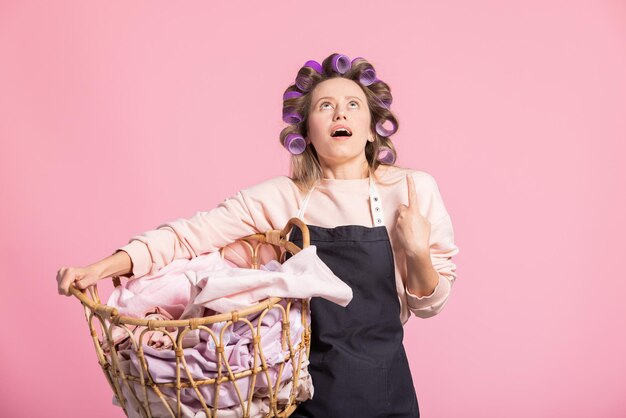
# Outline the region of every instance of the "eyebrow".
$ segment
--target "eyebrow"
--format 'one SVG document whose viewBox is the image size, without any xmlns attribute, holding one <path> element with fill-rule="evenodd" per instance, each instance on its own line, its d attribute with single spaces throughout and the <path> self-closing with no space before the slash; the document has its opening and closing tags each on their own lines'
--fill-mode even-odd
<svg viewBox="0 0 626 418">
<path fill-rule="evenodd" d="M 319 99 L 315 102 L 316 106 L 318 102 L 324 99 L 335 99 L 331 97 L 323 97 Z M 351 98 L 359 100 L 361 102 L 363 101 L 359 98 L 355 96 L 346 96 L 347 99 L 349 99 Z"/>
</svg>

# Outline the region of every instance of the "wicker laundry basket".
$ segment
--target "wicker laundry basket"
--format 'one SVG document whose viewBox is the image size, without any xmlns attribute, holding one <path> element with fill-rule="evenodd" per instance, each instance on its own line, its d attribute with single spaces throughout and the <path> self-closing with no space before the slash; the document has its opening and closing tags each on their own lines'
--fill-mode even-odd
<svg viewBox="0 0 626 418">
<path fill-rule="evenodd" d="M 301 379 L 309 374 L 307 369 L 310 346 L 310 307 L 308 299 L 297 299 L 270 297 L 247 309 L 209 316 L 180 320 L 139 319 L 120 315 L 116 309 L 101 302 L 96 284 L 83 291 L 71 286 L 70 291 L 83 305 L 99 363 L 114 393 L 114 402 L 121 406 L 128 417 L 236 417 L 288 417 L 304 399 L 298 399 L 298 393 L 302 388 Z M 264 255 L 283 263 L 288 252 L 296 255 L 301 249 L 285 237 L 295 225 L 302 230 L 303 248 L 309 246 L 309 233 L 305 224 L 298 218 L 291 218 L 282 230 L 272 230 L 244 237 L 220 249 L 221 256 L 240 267 L 259 269 Z M 215 378 L 198 380 L 188 366 L 183 342 L 188 333 L 206 332 L 205 336 L 215 351 L 217 373 Z M 175 379 L 166 382 L 154 380 L 144 351 L 147 334 L 158 332 L 171 343 L 171 355 L 175 362 Z M 237 324 L 249 330 L 252 334 L 250 349 L 254 362 L 248 369 L 233 371 L 225 354 L 224 330 Z M 261 342 L 261 318 L 273 309 L 278 309 L 282 326 L 280 352 L 285 353 L 284 361 L 270 370 Z M 115 331 L 119 337 L 120 331 L 127 334 L 126 342 L 135 362 L 134 370 L 125 365 L 113 336 Z M 302 335 L 296 345 L 289 335 L 295 320 L 289 321 L 289 311 L 294 304 L 300 307 L 302 314 L 296 324 Z M 230 387 L 230 394 L 235 393 L 238 405 L 226 410 L 219 408 L 219 396 L 226 385 Z M 191 413 L 181 400 L 191 396 L 202 406 Z M 255 391 L 260 381 L 264 382 L 262 398 Z M 119 277 L 113 277 L 112 285 L 116 287 L 121 285 Z M 205 398 L 207 393 L 213 394 L 212 406 Z M 258 327 L 253 326 L 250 318 L 257 318 Z M 219 323 L 217 331 L 212 326 Z M 247 384 L 237 384 L 246 379 Z"/>
</svg>

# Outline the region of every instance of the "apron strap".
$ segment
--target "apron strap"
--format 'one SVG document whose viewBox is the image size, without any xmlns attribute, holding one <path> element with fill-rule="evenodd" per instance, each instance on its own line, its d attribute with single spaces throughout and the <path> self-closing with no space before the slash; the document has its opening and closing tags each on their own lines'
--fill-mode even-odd
<svg viewBox="0 0 626 418">
<path fill-rule="evenodd" d="M 304 199 L 301 207 L 297 215 L 297 219 L 298 217 L 300 220 L 304 220 L 302 218 L 304 214 L 304 212 L 309 200 L 312 193 L 315 188 L 315 184 L 308 192 Z"/>
<path fill-rule="evenodd" d="M 371 175 L 370 174 L 369 181 L 369 190 L 370 198 L 369 200 L 372 219 L 372 223 L 374 227 L 384 225 L 384 216 L 382 206 L 382 202 L 379 194 Z M 308 192 L 304 199 L 301 207 L 297 214 L 297 218 L 303 221 L 303 216 L 306 208 L 308 204 L 310 197 L 316 186 L 314 185 Z"/>
<path fill-rule="evenodd" d="M 375 227 L 384 225 L 384 218 L 382 206 L 382 202 L 379 195 L 371 176 L 370 174 L 370 207 L 372 216 L 373 226 Z"/>
</svg>

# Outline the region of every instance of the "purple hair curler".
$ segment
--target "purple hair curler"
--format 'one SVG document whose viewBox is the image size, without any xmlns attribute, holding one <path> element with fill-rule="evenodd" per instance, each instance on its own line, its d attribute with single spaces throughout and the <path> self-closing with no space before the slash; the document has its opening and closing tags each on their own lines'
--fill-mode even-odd
<svg viewBox="0 0 626 418">
<path fill-rule="evenodd" d="M 283 121 L 289 124 L 296 124 L 301 123 L 303 119 L 301 115 L 292 108 L 288 107 L 283 109 Z"/>
<path fill-rule="evenodd" d="M 303 153 L 306 147 L 306 142 L 304 138 L 300 134 L 294 133 L 290 133 L 285 137 L 284 142 L 284 147 L 292 154 L 297 155 Z"/>
<path fill-rule="evenodd" d="M 379 148 L 377 159 L 381 162 L 387 164 L 393 164 L 395 161 L 395 157 L 393 151 L 389 148 L 384 146 Z"/>
<path fill-rule="evenodd" d="M 346 73 L 351 67 L 351 62 L 347 56 L 342 54 L 336 54 L 332 59 L 331 63 L 334 71 L 340 74 Z"/>
<path fill-rule="evenodd" d="M 372 68 L 366 68 L 359 77 L 359 81 L 362 85 L 367 86 L 371 85 L 372 84 L 376 81 L 377 81 L 376 74 L 375 70 Z"/>
<path fill-rule="evenodd" d="M 377 104 L 378 102 L 378 105 L 384 107 L 385 109 L 389 109 L 389 104 L 388 106 L 387 101 L 381 100 L 381 98 L 376 95 L 374 95 L 374 101 L 375 99 Z"/>
<path fill-rule="evenodd" d="M 306 92 L 310 89 L 311 85 L 311 81 L 308 76 L 303 74 L 299 74 L 296 78 L 295 83 L 298 88 L 304 92 Z M 323 70 L 321 64 L 314 60 L 308 60 L 302 67 L 308 67 L 316 71 L 317 73 L 322 74 Z"/>
<path fill-rule="evenodd" d="M 313 69 L 319 73 L 320 74 L 324 73 L 323 72 L 323 69 L 321 65 L 321 64 L 314 60 L 309 60 L 302 66 L 304 67 L 308 67 Z"/>
<path fill-rule="evenodd" d="M 354 58 L 351 62 L 351 65 L 352 67 L 357 60 L 365 59 L 362 57 L 358 57 Z"/>
<path fill-rule="evenodd" d="M 376 131 L 379 135 L 383 137 L 387 137 L 395 133 L 397 129 L 397 125 L 394 122 L 387 119 L 383 119 L 385 120 L 381 120 L 376 123 Z M 392 124 L 392 128 L 390 129 L 386 129 L 383 125 L 383 123 L 388 121 Z"/>
<path fill-rule="evenodd" d="M 298 88 L 304 92 L 308 92 L 311 87 L 312 80 L 307 76 L 305 75 L 298 75 L 295 80 L 295 84 Z"/>
<path fill-rule="evenodd" d="M 295 91 L 286 91 L 283 96 L 283 100 L 300 97 L 303 95 L 301 92 Z"/>
</svg>

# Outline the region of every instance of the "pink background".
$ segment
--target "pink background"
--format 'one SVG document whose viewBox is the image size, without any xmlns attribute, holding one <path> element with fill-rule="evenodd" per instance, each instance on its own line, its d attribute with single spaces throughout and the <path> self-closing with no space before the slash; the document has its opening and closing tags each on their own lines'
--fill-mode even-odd
<svg viewBox="0 0 626 418">
<path fill-rule="evenodd" d="M 448 304 L 438 316 L 425 320 L 413 317 L 406 326 L 405 342 L 423 417 L 626 417 L 626 287 L 622 265 L 625 233 L 624 164 L 626 129 L 626 4 L 622 1 L 500 1 L 378 2 L 370 1 L 262 2 L 181 2 L 38 2 L 6 0 L 0 3 L 0 187 L 1 259 L 0 319 L 2 323 L 0 417 L 120 417 L 123 412 L 111 404 L 112 394 L 100 370 L 79 302 L 57 295 L 55 276 L 61 266 L 90 264 L 106 256 L 133 236 L 167 221 L 212 208 L 242 188 L 288 172 L 288 153 L 280 147 L 281 96 L 303 62 L 338 52 L 369 59 L 392 89 L 400 129 L 395 137 L 401 165 L 427 171 L 436 178 L 456 230 L 458 279 Z"/>
</svg>

